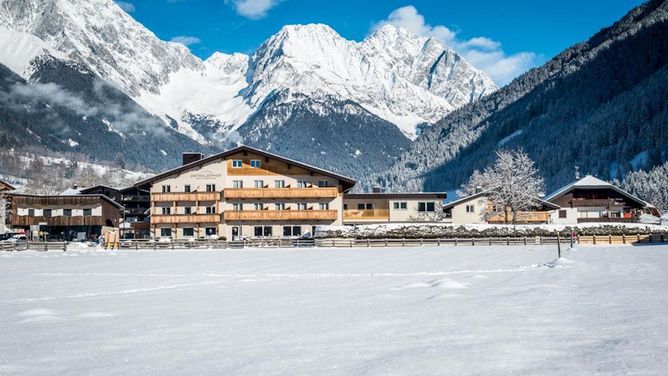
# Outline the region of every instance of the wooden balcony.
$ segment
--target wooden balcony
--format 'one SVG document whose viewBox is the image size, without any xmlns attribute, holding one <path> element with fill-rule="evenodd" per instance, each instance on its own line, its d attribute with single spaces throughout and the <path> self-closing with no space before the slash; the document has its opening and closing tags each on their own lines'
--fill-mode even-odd
<svg viewBox="0 0 668 376">
<path fill-rule="evenodd" d="M 174 193 L 151 193 L 151 201 L 156 202 L 171 202 L 178 201 L 182 202 L 185 201 L 189 202 L 202 201 L 219 201 L 221 197 L 221 192 L 176 192 Z"/>
<path fill-rule="evenodd" d="M 316 187 L 314 188 L 225 188 L 223 194 L 225 199 L 295 199 L 318 198 L 336 198 L 338 195 L 338 187 Z"/>
<path fill-rule="evenodd" d="M 573 199 L 571 202 L 573 208 L 584 207 L 608 208 L 613 207 L 623 207 L 624 203 L 617 202 L 613 200 L 601 199 Z"/>
<path fill-rule="evenodd" d="M 220 214 L 177 214 L 161 215 L 153 214 L 151 217 L 151 224 L 163 224 L 167 223 L 172 224 L 179 224 L 188 223 L 192 224 L 197 223 L 220 223 Z"/>
<path fill-rule="evenodd" d="M 27 216 L 11 215 L 11 225 L 16 226 L 26 226 L 37 225 L 41 223 L 46 223 L 47 226 L 103 226 L 107 224 L 104 218 L 100 216 L 52 216 L 48 217 L 40 216 Z"/>
<path fill-rule="evenodd" d="M 549 213 L 542 211 L 538 211 L 534 212 L 521 212 L 517 213 L 516 223 L 547 223 L 549 220 Z M 488 223 L 505 223 L 505 216 L 502 212 L 491 216 L 487 218 Z M 512 221 L 512 213 L 508 213 L 508 220 L 510 224 Z"/>
<path fill-rule="evenodd" d="M 257 210 L 245 211 L 224 211 L 224 219 L 227 221 L 253 221 L 276 220 L 328 220 L 332 221 L 337 219 L 338 215 L 337 210 Z"/>
<path fill-rule="evenodd" d="M 389 209 L 348 209 L 344 210 L 343 217 L 344 221 L 349 220 L 389 220 Z"/>
</svg>

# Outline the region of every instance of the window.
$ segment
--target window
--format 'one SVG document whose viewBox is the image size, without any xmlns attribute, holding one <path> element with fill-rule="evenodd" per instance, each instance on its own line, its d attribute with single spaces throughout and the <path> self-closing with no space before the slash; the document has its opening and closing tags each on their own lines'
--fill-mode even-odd
<svg viewBox="0 0 668 376">
<path fill-rule="evenodd" d="M 169 185 L 162 185 L 162 192 L 165 193 L 170 193 L 171 191 L 171 186 Z"/>
<path fill-rule="evenodd" d="M 343 205 L 343 210 L 348 210 L 348 205 L 349 204 L 345 203 Z"/>
<path fill-rule="evenodd" d="M 328 187 L 329 185 L 329 181 L 325 180 L 319 180 L 318 183 L 318 187 Z"/>
<path fill-rule="evenodd" d="M 83 216 L 92 216 L 92 209 L 83 209 Z"/>
<path fill-rule="evenodd" d="M 475 212 L 475 208 L 474 205 L 466 205 L 466 213 L 473 213 Z"/>
<path fill-rule="evenodd" d="M 171 208 L 169 207 L 162 207 L 161 209 L 161 213 L 164 215 L 168 215 L 171 214 Z"/>
<path fill-rule="evenodd" d="M 208 214 L 214 214 L 216 213 L 216 209 L 215 205 L 213 206 L 207 206 L 205 210 L 205 213 Z"/>
<path fill-rule="evenodd" d="M 254 203 L 254 210 L 264 210 L 264 204 L 262 203 Z"/>
<path fill-rule="evenodd" d="M 251 160 L 250 163 L 251 167 L 254 168 L 260 168 L 261 166 L 261 161 L 259 160 Z"/>
<path fill-rule="evenodd" d="M 407 202 L 394 202 L 393 204 L 393 208 L 396 210 L 407 210 Z"/>
<path fill-rule="evenodd" d="M 214 227 L 206 227 L 205 230 L 205 235 L 208 236 L 216 235 L 217 233 L 217 229 Z"/>
<path fill-rule="evenodd" d="M 366 205 L 366 209 L 368 210 L 372 210 L 374 209 L 374 205 L 370 203 L 367 203 Z"/>
<path fill-rule="evenodd" d="M 161 228 L 160 231 L 160 236 L 165 237 L 171 237 L 172 234 L 171 229 L 172 228 Z"/>
<path fill-rule="evenodd" d="M 183 236 L 186 237 L 193 237 L 194 235 L 194 229 L 192 228 L 183 228 Z"/>
<path fill-rule="evenodd" d="M 307 203 L 297 203 L 297 209 L 300 210 L 307 210 Z"/>
<path fill-rule="evenodd" d="M 564 219 L 562 218 L 567 218 L 567 211 L 565 210 L 559 210 L 559 218 Z"/>
<path fill-rule="evenodd" d="M 430 212 L 434 212 L 435 210 L 435 203 L 433 202 L 427 202 L 427 211 Z"/>
<path fill-rule="evenodd" d="M 35 210 L 33 209 L 28 209 L 28 216 L 34 217 L 35 215 Z"/>
<path fill-rule="evenodd" d="M 188 193 L 191 192 L 191 186 L 189 185 L 184 185 L 184 192 Z"/>
<path fill-rule="evenodd" d="M 51 217 L 52 215 L 52 209 L 44 209 L 43 212 L 43 216 L 46 217 Z"/>
<path fill-rule="evenodd" d="M 243 188 L 243 181 L 241 180 L 233 180 L 233 188 Z"/>
<path fill-rule="evenodd" d="M 435 203 L 433 202 L 418 202 L 418 212 L 434 212 L 435 210 Z"/>
<path fill-rule="evenodd" d="M 329 210 L 329 203 L 319 203 L 319 209 L 322 210 Z"/>
<path fill-rule="evenodd" d="M 275 210 L 286 210 L 286 206 L 285 203 L 277 203 L 273 204 L 275 205 Z"/>
<path fill-rule="evenodd" d="M 233 203 L 233 210 L 236 211 L 242 211 L 243 209 L 243 204 L 241 203 Z"/>
<path fill-rule="evenodd" d="M 63 209 L 63 216 L 67 217 L 71 217 L 72 215 L 72 209 Z"/>
<path fill-rule="evenodd" d="M 301 226 L 283 226 L 283 236 L 287 237 L 292 236 L 300 236 L 301 234 Z"/>
<path fill-rule="evenodd" d="M 358 203 L 357 205 L 357 209 L 360 210 L 364 210 L 365 208 L 365 204 L 363 203 Z"/>
<path fill-rule="evenodd" d="M 216 187 L 215 184 L 207 184 L 206 187 L 206 192 L 214 192 L 216 191 Z"/>
<path fill-rule="evenodd" d="M 308 182 L 304 180 L 299 180 L 297 183 L 298 188 L 307 188 L 308 186 Z"/>
<path fill-rule="evenodd" d="M 263 235 L 266 237 L 271 237 L 272 235 L 272 226 L 264 226 L 264 230 Z"/>
<path fill-rule="evenodd" d="M 261 226 L 254 226 L 254 236 L 257 237 L 261 237 L 263 233 L 263 227 Z"/>
<path fill-rule="evenodd" d="M 283 180 L 275 180 L 275 188 L 285 188 L 285 181 Z"/>
<path fill-rule="evenodd" d="M 235 168 L 241 168 L 242 166 L 242 160 L 233 160 L 232 163 L 232 167 Z"/>
<path fill-rule="evenodd" d="M 192 208 L 190 207 L 184 207 L 184 214 L 192 214 Z"/>
<path fill-rule="evenodd" d="M 254 188 L 263 188 L 264 186 L 264 181 L 262 180 L 254 180 Z"/>
</svg>

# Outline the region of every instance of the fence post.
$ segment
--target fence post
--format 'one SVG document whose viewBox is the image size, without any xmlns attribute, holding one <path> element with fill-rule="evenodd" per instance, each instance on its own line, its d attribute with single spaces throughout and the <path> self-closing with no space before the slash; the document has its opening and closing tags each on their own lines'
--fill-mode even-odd
<svg viewBox="0 0 668 376">
<path fill-rule="evenodd" d="M 388 245 L 388 240 L 386 237 L 384 240 L 385 247 L 389 246 Z"/>
<path fill-rule="evenodd" d="M 561 258 L 561 254 L 560 239 L 560 234 L 561 233 L 557 232 L 557 237 L 558 253 L 558 258 Z"/>
<path fill-rule="evenodd" d="M 440 238 L 438 238 L 437 241 L 437 246 L 440 246 L 441 244 Z"/>
<path fill-rule="evenodd" d="M 609 240 L 609 244 L 612 244 L 612 240 L 611 236 L 613 235 L 609 234 L 608 238 Z"/>
<path fill-rule="evenodd" d="M 543 244 L 543 240 L 542 236 L 538 236 L 539 242 L 540 246 L 541 245 Z"/>
<path fill-rule="evenodd" d="M 420 238 L 420 245 L 422 248 L 423 244 L 423 238 Z"/>
<path fill-rule="evenodd" d="M 523 240 L 524 240 L 524 245 L 527 245 L 527 240 L 526 235 Z"/>
<path fill-rule="evenodd" d="M 67 242 L 63 242 L 63 252 L 66 252 L 67 250 Z"/>
<path fill-rule="evenodd" d="M 455 246 L 458 246 L 458 238 L 455 238 L 455 244 L 454 242 Z"/>
<path fill-rule="evenodd" d="M 135 246 L 135 250 L 138 251 L 138 242 L 136 241 L 134 242 Z"/>
<path fill-rule="evenodd" d="M 509 238 L 507 235 L 506 240 L 506 245 L 509 246 L 510 244 Z"/>
<path fill-rule="evenodd" d="M 649 243 L 652 243 L 652 235 L 650 232 L 649 237 Z"/>
<path fill-rule="evenodd" d="M 594 234 L 592 238 L 593 244 L 594 245 L 596 245 L 596 235 Z"/>
<path fill-rule="evenodd" d="M 353 239 L 350 239 L 350 248 L 353 248 Z"/>
<path fill-rule="evenodd" d="M 402 247 L 405 247 L 405 239 L 404 238 L 400 239 L 402 240 Z"/>
<path fill-rule="evenodd" d="M 367 239 L 367 248 L 371 247 L 370 246 L 370 239 Z"/>
<path fill-rule="evenodd" d="M 47 252 L 48 250 L 48 244 L 46 241 L 44 244 L 44 251 Z"/>
<path fill-rule="evenodd" d="M 492 246 L 492 237 L 488 237 L 489 246 Z"/>
<path fill-rule="evenodd" d="M 637 242 L 640 242 L 640 236 L 638 232 L 637 235 Z"/>
<path fill-rule="evenodd" d="M 624 232 L 622 235 L 623 244 L 626 244 L 626 240 Z"/>
</svg>

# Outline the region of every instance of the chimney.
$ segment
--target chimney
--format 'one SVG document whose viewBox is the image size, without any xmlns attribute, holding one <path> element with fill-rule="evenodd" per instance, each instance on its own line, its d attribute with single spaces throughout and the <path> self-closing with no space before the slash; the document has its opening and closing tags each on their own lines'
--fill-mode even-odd
<svg viewBox="0 0 668 376">
<path fill-rule="evenodd" d="M 372 188 L 372 192 L 375 193 L 382 193 L 382 191 L 381 187 L 376 186 Z"/>
<path fill-rule="evenodd" d="M 204 156 L 202 153 L 194 152 L 185 152 L 183 153 L 182 154 L 182 165 L 184 165 L 198 161 L 204 158 Z"/>
<path fill-rule="evenodd" d="M 78 184 L 77 186 L 76 184 L 72 186 L 73 191 L 74 190 L 77 190 L 78 188 Z"/>
</svg>

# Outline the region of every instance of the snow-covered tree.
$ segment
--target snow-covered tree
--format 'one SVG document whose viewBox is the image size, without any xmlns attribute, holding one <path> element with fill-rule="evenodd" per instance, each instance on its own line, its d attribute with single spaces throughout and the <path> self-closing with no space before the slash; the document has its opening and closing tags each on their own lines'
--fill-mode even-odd
<svg viewBox="0 0 668 376">
<path fill-rule="evenodd" d="M 641 170 L 627 174 L 621 183 L 615 182 L 624 189 L 655 206 L 661 211 L 668 211 L 668 161 L 662 165 L 657 166 L 647 172 Z"/>
<path fill-rule="evenodd" d="M 489 198 L 493 205 L 504 213 L 506 223 L 515 223 L 518 213 L 530 209 L 538 204 L 537 197 L 542 196 L 544 187 L 543 178 L 539 176 L 539 172 L 530 158 L 522 149 L 512 151 L 500 150 L 496 152 L 497 160 L 483 172 L 470 178 L 478 186 L 490 190 Z"/>
<path fill-rule="evenodd" d="M 490 180 L 482 173 L 476 169 L 472 174 L 467 183 L 462 185 L 459 191 L 458 190 L 458 195 L 461 197 L 472 195 L 480 191 L 481 190 L 485 190 L 490 188 L 488 185 Z"/>
</svg>

